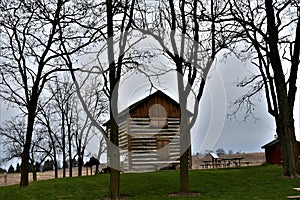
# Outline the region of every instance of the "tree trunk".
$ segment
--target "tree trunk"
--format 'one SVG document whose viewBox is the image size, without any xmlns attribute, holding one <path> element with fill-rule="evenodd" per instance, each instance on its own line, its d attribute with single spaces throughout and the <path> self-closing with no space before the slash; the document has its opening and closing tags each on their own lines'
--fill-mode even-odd
<svg viewBox="0 0 300 200">
<path fill-rule="evenodd" d="M 72 143 L 71 128 L 71 120 L 68 124 L 68 146 L 69 162 L 69 177 L 72 177 L 73 160 L 72 157 Z"/>
<path fill-rule="evenodd" d="M 34 163 L 34 161 L 32 162 L 33 164 L 32 165 L 32 169 L 33 181 L 37 181 L 37 163 Z"/>
<path fill-rule="evenodd" d="M 118 169 L 111 168 L 110 171 L 110 194 L 111 200 L 117 200 L 121 199 L 119 197 L 120 190 L 119 192 L 120 188 L 120 171 L 116 170 Z"/>
<path fill-rule="evenodd" d="M 186 114 L 183 110 L 186 108 L 184 106 L 182 110 L 181 108 L 181 116 L 180 135 L 180 193 L 188 193 L 189 191 L 189 137 L 190 131 L 188 128 L 187 121 L 188 123 L 188 118 Z M 181 102 L 180 105 L 182 106 Z"/>
<path fill-rule="evenodd" d="M 28 115 L 28 121 L 27 126 L 26 139 L 25 143 L 21 157 L 22 161 L 21 166 L 21 172 L 20 187 L 24 187 L 28 186 L 29 183 L 28 178 L 28 173 L 30 154 L 29 156 L 31 144 L 33 131 L 35 115 L 36 105 L 35 103 L 35 106 L 31 107 L 32 109 L 28 109 L 29 110 Z M 28 106 L 29 108 L 30 108 L 30 106 Z"/>
<path fill-rule="evenodd" d="M 188 124 L 189 120 L 187 113 L 187 96 L 184 91 L 184 88 L 183 77 L 181 73 L 177 73 L 178 85 L 178 89 L 179 101 L 181 109 L 180 128 L 180 193 L 188 193 L 189 191 L 189 145 L 190 147 L 189 140 L 189 136 L 190 132 Z"/>
<path fill-rule="evenodd" d="M 274 71 L 274 79 L 276 90 L 278 102 L 278 113 L 275 117 L 276 125 L 276 130 L 280 141 L 281 151 L 281 155 L 283 162 L 283 175 L 290 177 L 298 177 L 300 173 L 300 164 L 298 156 L 298 150 L 297 143 L 295 135 L 294 120 L 293 113 L 293 109 L 291 109 L 286 86 L 284 73 L 283 72 L 278 51 L 273 45 L 274 50 L 271 50 L 271 61 L 272 67 Z M 271 44 L 269 48 L 272 48 Z"/>
<path fill-rule="evenodd" d="M 115 54 L 114 49 L 114 43 L 113 39 L 114 35 L 113 16 L 113 4 L 112 0 L 106 0 L 107 20 L 107 37 L 108 35 L 107 44 L 107 53 L 109 65 L 109 79 L 110 83 L 109 87 L 110 91 L 110 97 L 109 101 L 110 105 L 110 141 L 113 143 L 108 145 L 108 153 L 110 164 L 110 198 L 113 200 L 120 200 L 119 192 L 120 194 L 120 173 L 119 169 L 120 161 L 120 157 L 118 148 L 114 148 L 119 146 L 118 135 L 118 125 L 115 120 L 113 113 L 118 114 L 118 91 L 119 89 L 118 82 L 120 79 L 121 69 L 116 67 L 114 55 Z M 115 91 L 115 97 L 113 95 Z M 120 67 L 122 66 L 117 66 Z"/>
<path fill-rule="evenodd" d="M 57 157 L 56 152 L 56 148 L 54 148 L 54 159 L 53 160 L 54 164 L 55 178 L 56 180 L 58 177 L 58 165 L 56 155 Z"/>
<path fill-rule="evenodd" d="M 78 176 L 82 176 L 82 172 L 83 162 L 83 156 L 82 158 L 81 153 L 79 153 L 78 160 Z"/>
<path fill-rule="evenodd" d="M 189 153 L 187 148 L 184 153 L 180 155 L 180 193 L 188 193 L 189 191 L 189 178 L 188 161 Z"/>
<path fill-rule="evenodd" d="M 110 140 L 112 144 L 108 145 L 108 153 L 110 164 L 110 196 L 112 200 L 119 200 L 120 198 L 120 170 L 119 172 L 120 166 L 120 155 L 118 145 L 119 147 L 119 140 L 118 136 L 119 134 L 119 130 L 118 125 L 116 119 L 114 119 L 114 113 L 118 113 L 118 108 L 117 110 L 118 102 L 118 93 L 119 87 L 118 83 L 115 79 L 111 78 L 111 86 L 110 111 Z M 114 89 L 116 95 L 112 96 Z"/>
<path fill-rule="evenodd" d="M 24 147 L 23 153 L 22 151 L 22 155 L 21 158 L 22 156 L 21 170 L 21 174 L 20 187 L 24 187 L 28 186 L 28 174 L 29 158 L 29 153 Z"/>
<path fill-rule="evenodd" d="M 72 177 L 72 170 L 73 166 L 71 165 L 73 165 L 72 154 L 71 150 L 72 152 L 71 143 L 69 140 L 69 177 Z"/>
<path fill-rule="evenodd" d="M 51 142 L 53 150 L 53 162 L 54 166 L 55 178 L 58 178 L 58 167 L 57 160 L 56 145 L 55 140 L 53 136 L 52 135 L 52 131 L 49 123 L 47 121 L 47 124 L 49 135 Z"/>
<path fill-rule="evenodd" d="M 100 172 L 99 171 L 99 164 L 96 164 L 96 173 Z"/>
<path fill-rule="evenodd" d="M 111 116 L 111 121 L 110 134 L 112 144 L 110 145 L 108 145 L 109 156 L 110 166 L 110 196 L 112 200 L 118 200 L 120 199 L 119 195 L 120 191 L 120 173 L 119 169 L 120 161 L 120 157 L 118 149 L 114 147 L 118 147 L 118 126 L 116 123 L 115 118 L 114 120 Z M 111 111 L 111 115 L 112 117 L 113 116 L 112 113 Z M 117 104 L 113 104 L 111 105 L 115 105 Z"/>
<path fill-rule="evenodd" d="M 277 132 L 280 143 L 281 151 L 281 155 L 283 163 L 283 174 L 284 176 L 293 177 L 291 178 L 299 177 L 300 171 L 300 164 L 298 156 L 298 150 L 296 138 L 295 136 L 294 121 L 293 117 L 290 117 L 290 115 L 288 111 L 288 107 L 286 107 L 286 108 L 282 110 L 280 115 L 279 116 L 277 121 L 276 119 Z"/>
<path fill-rule="evenodd" d="M 85 147 L 82 147 L 82 145 L 81 140 L 79 140 L 78 155 L 78 176 L 82 176 L 82 172 L 83 164 L 84 166 L 83 160 L 85 149 Z M 88 143 L 86 142 L 86 140 L 84 144 Z"/>
<path fill-rule="evenodd" d="M 267 28 L 269 35 L 268 40 L 270 52 L 270 60 L 272 68 L 274 72 L 274 79 L 276 91 L 278 102 L 278 113 L 275 117 L 277 129 L 277 133 L 280 141 L 281 147 L 281 154 L 283 161 L 284 176 L 295 177 L 299 176 L 300 169 L 297 146 L 295 135 L 294 123 L 293 112 L 291 105 L 294 105 L 294 99 L 293 102 L 289 102 L 288 91 L 286 84 L 285 77 L 282 64 L 281 59 L 278 48 L 278 28 L 276 25 L 276 21 L 274 12 L 273 1 L 271 0 L 266 0 L 265 2 L 267 18 Z"/>
<path fill-rule="evenodd" d="M 63 178 L 67 177 L 66 176 L 66 170 L 67 166 L 66 161 L 66 155 L 65 148 L 63 148 Z"/>
<path fill-rule="evenodd" d="M 65 131 L 65 120 L 64 116 L 65 114 L 66 113 L 62 112 L 62 148 L 63 164 L 63 178 L 67 177 L 66 176 L 66 145 L 65 138 L 66 140 L 65 136 L 66 138 Z"/>
</svg>

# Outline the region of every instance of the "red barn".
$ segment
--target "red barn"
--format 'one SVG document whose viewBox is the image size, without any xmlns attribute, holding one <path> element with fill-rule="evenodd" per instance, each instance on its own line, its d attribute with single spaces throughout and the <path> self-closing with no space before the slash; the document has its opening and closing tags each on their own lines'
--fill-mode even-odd
<svg viewBox="0 0 300 200">
<path fill-rule="evenodd" d="M 262 149 L 266 149 L 265 150 L 266 163 L 271 164 L 275 164 L 282 165 L 282 160 L 280 150 L 280 143 L 278 138 L 268 143 L 261 147 Z M 298 141 L 297 140 L 298 154 L 299 156 L 300 154 L 300 142 Z"/>
</svg>

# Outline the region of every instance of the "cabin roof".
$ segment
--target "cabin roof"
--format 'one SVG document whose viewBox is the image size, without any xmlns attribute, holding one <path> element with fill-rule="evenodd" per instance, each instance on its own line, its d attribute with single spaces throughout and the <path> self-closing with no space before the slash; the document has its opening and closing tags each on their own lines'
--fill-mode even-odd
<svg viewBox="0 0 300 200">
<path fill-rule="evenodd" d="M 268 147 L 270 147 L 278 143 L 279 143 L 279 139 L 277 138 L 272 141 L 262 146 L 261 148 L 264 149 Z"/>
<path fill-rule="evenodd" d="M 144 103 L 151 98 L 155 96 L 162 96 L 167 100 L 174 104 L 180 108 L 180 104 L 169 96 L 160 90 L 157 90 L 157 91 L 142 99 L 132 104 L 128 107 L 123 110 L 119 113 L 119 118 L 125 117 L 126 115 L 136 108 Z M 105 126 L 107 126 L 110 121 L 109 119 L 108 121 L 103 124 Z M 192 113 L 188 111 L 189 115 L 192 115 Z"/>
<path fill-rule="evenodd" d="M 157 90 L 157 91 L 153 93 L 141 100 L 136 102 L 137 103 L 134 103 L 127 108 L 120 112 L 119 116 L 121 117 L 127 113 L 133 110 L 139 106 L 140 105 L 141 105 L 154 96 L 164 96 L 166 99 L 179 106 L 179 103 L 166 94 L 160 90 Z"/>
<path fill-rule="evenodd" d="M 278 143 L 279 143 L 279 139 L 277 138 L 272 141 L 262 146 L 261 148 L 264 149 L 268 147 L 270 147 Z M 300 142 L 299 141 L 295 141 L 299 144 Z"/>
<path fill-rule="evenodd" d="M 213 152 L 208 153 L 212 156 L 211 157 L 215 158 L 215 159 L 220 157 L 215 153 Z"/>
<path fill-rule="evenodd" d="M 210 152 L 206 154 L 202 159 L 202 161 L 211 161 L 211 159 L 218 159 L 219 157 L 216 153 L 212 152 Z"/>
</svg>

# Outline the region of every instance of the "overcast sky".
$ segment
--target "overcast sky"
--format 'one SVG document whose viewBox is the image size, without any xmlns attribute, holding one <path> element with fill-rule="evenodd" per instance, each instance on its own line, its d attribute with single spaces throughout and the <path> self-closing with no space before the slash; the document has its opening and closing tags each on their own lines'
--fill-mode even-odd
<svg viewBox="0 0 300 200">
<path fill-rule="evenodd" d="M 206 150 L 215 150 L 222 147 L 226 151 L 231 150 L 235 152 L 239 151 L 244 152 L 255 152 L 262 151 L 261 146 L 274 139 L 275 131 L 274 119 L 267 113 L 265 98 L 263 93 L 259 94 L 260 100 L 254 100 L 257 106 L 254 112 L 258 120 L 250 118 L 245 122 L 240 122 L 241 118 L 235 119 L 229 119 L 225 116 L 233 111 L 228 106 L 239 96 L 246 90 L 236 87 L 236 80 L 241 79 L 253 69 L 249 63 L 243 63 L 234 57 L 230 57 L 226 62 L 219 61 L 215 64 L 207 83 L 204 95 L 201 101 L 199 113 L 198 122 L 193 128 L 192 145 L 193 152 L 203 152 Z M 121 110 L 149 94 L 148 91 L 149 86 L 145 77 L 136 75 L 126 79 L 121 85 L 120 100 L 121 98 L 120 107 Z M 176 84 L 174 84 L 174 74 L 169 74 L 160 78 L 160 83 L 167 94 L 177 100 L 177 93 Z M 7 108 L 7 105 L 1 102 L 1 108 L 0 119 L 1 123 L 18 113 L 12 109 Z M 297 138 L 299 138 L 299 93 L 298 93 L 295 106 L 295 125 Z M 243 118 L 243 114 L 241 111 L 238 116 Z M 298 87 L 299 88 L 299 80 Z"/>
<path fill-rule="evenodd" d="M 254 112 L 256 119 L 250 117 L 246 122 L 241 122 L 244 116 L 243 112 L 239 112 L 236 119 L 229 119 L 225 116 L 234 110 L 229 108 L 233 101 L 247 90 L 236 87 L 235 83 L 256 70 L 248 63 L 243 63 L 233 57 L 229 57 L 226 62 L 219 60 L 215 65 L 209 77 L 203 97 L 200 103 L 198 121 L 193 128 L 192 145 L 193 153 L 199 152 L 203 153 L 207 150 L 215 150 L 222 147 L 227 153 L 230 149 L 234 152 L 256 152 L 263 151 L 260 147 L 274 139 L 275 131 L 275 126 L 274 119 L 267 113 L 266 104 L 263 92 L 252 100 L 256 105 Z M 121 83 L 121 88 L 120 99 L 122 99 L 120 110 L 124 108 L 147 95 L 147 90 L 149 86 L 146 79 L 139 76 L 131 76 L 126 79 L 125 83 Z M 177 90 L 173 80 L 175 79 L 175 75 L 167 75 L 160 78 L 160 83 L 166 94 L 177 100 Z M 299 136 L 299 95 L 297 95 L 295 117 L 296 135 Z"/>
<path fill-rule="evenodd" d="M 228 150 L 246 152 L 255 152 L 262 151 L 261 146 L 274 139 L 275 131 L 275 124 L 273 118 L 267 113 L 266 104 L 263 92 L 254 97 L 253 101 L 256 105 L 254 112 L 256 119 L 250 117 L 247 121 L 243 122 L 242 120 L 244 116 L 243 111 L 239 112 L 236 119 L 229 119 L 225 117 L 224 125 L 219 137 L 216 142 L 214 149 L 223 148 L 228 152 Z M 233 112 L 233 108 L 229 106 L 241 95 L 248 89 L 238 88 L 235 83 L 256 70 L 248 63 L 243 63 L 231 56 L 226 62 L 217 62 L 217 67 L 211 74 L 215 74 L 219 72 L 225 87 L 226 99 L 226 114 L 229 114 Z M 203 104 L 210 99 L 207 90 L 204 99 Z M 208 84 L 214 85 L 214 75 L 212 75 L 212 79 Z M 194 150 L 198 151 L 197 145 L 195 145 Z"/>
</svg>

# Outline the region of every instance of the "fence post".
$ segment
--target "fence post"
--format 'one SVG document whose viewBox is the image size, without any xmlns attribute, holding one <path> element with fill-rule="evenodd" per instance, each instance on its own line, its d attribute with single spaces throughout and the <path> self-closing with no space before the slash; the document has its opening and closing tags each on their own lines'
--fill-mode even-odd
<svg viewBox="0 0 300 200">
<path fill-rule="evenodd" d="M 7 185 L 7 173 L 5 171 L 4 176 L 4 184 Z"/>
</svg>

